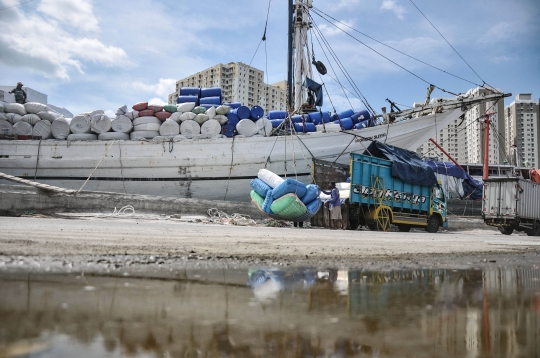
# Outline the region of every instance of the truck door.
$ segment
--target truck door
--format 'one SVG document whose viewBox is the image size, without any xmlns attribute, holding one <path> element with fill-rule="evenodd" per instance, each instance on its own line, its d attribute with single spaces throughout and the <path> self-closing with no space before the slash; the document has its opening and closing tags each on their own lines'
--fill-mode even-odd
<svg viewBox="0 0 540 358">
<path fill-rule="evenodd" d="M 441 215 L 442 221 L 444 224 L 446 222 L 447 210 L 446 198 L 445 197 L 444 192 L 441 186 L 437 184 L 437 185 L 432 188 L 432 211 L 435 212 L 439 213 Z"/>
</svg>

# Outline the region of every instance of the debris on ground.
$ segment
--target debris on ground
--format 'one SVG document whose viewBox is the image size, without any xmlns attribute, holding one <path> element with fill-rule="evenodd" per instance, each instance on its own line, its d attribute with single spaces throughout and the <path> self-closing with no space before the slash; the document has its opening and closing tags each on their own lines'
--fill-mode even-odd
<svg viewBox="0 0 540 358">
<path fill-rule="evenodd" d="M 232 215 L 228 215 L 228 214 L 215 208 L 212 208 L 207 211 L 209 218 L 202 221 L 208 223 L 215 223 L 225 225 L 250 226 L 257 226 L 257 222 L 248 215 L 241 214 L 237 213 L 233 213 Z"/>
</svg>

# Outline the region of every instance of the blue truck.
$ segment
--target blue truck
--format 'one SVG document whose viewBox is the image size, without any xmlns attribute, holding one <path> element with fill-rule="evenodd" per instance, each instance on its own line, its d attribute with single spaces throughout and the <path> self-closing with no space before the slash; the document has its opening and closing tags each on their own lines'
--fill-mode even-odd
<svg viewBox="0 0 540 358">
<path fill-rule="evenodd" d="M 437 232 L 440 227 L 448 227 L 447 208 L 447 202 L 443 191 L 433 172 L 426 169 L 423 162 L 415 153 L 374 141 L 368 148 L 366 152 L 376 152 L 382 155 L 351 153 L 350 164 L 350 177 L 351 183 L 349 203 L 349 225 L 353 229 L 363 224 L 372 230 L 388 231 L 392 224 L 397 226 L 400 232 L 408 232 L 414 227 L 422 228 L 431 233 Z M 381 158 L 383 156 L 394 159 L 390 160 Z"/>
</svg>

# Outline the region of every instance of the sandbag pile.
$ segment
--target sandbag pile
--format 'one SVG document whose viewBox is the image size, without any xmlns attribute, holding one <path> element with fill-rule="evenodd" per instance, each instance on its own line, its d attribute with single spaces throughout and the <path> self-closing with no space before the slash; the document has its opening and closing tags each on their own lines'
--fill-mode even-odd
<svg viewBox="0 0 540 358">
<path fill-rule="evenodd" d="M 317 185 L 312 184 L 307 185 L 290 178 L 284 179 L 269 170 L 261 169 L 258 173 L 258 178 L 252 180 L 250 184 L 253 189 L 250 194 L 252 200 L 258 209 L 270 216 L 277 219 L 295 221 L 304 221 L 316 214 L 320 207 L 321 203 L 319 196 L 320 191 Z"/>
<path fill-rule="evenodd" d="M 36 139 L 47 139 L 51 138 L 51 125 L 56 119 L 65 117 L 51 109 L 46 105 L 34 102 L 28 102 L 23 105 L 18 103 L 7 103 L 0 106 L 0 135 L 9 136 L 13 135 L 24 136 Z"/>
</svg>

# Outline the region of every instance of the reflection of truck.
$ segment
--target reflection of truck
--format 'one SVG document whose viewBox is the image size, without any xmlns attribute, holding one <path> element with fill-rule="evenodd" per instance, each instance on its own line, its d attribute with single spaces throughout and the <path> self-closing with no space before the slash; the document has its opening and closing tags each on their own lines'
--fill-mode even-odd
<svg viewBox="0 0 540 358">
<path fill-rule="evenodd" d="M 514 231 L 523 231 L 530 236 L 540 236 L 540 184 L 533 181 L 519 178 L 496 178 L 484 180 L 484 192 L 482 212 L 482 217 L 487 225 L 498 227 L 500 232 L 507 235 L 511 235 Z"/>
<path fill-rule="evenodd" d="M 350 227 L 355 228 L 359 225 L 366 225 L 372 230 L 389 230 L 391 224 L 397 225 L 400 231 L 407 232 L 413 227 L 422 227 L 432 233 L 437 232 L 440 226 L 448 227 L 446 199 L 439 184 L 433 186 L 408 182 L 396 177 L 392 176 L 392 161 L 371 156 L 351 152 L 351 185 L 349 215 Z"/>
</svg>

